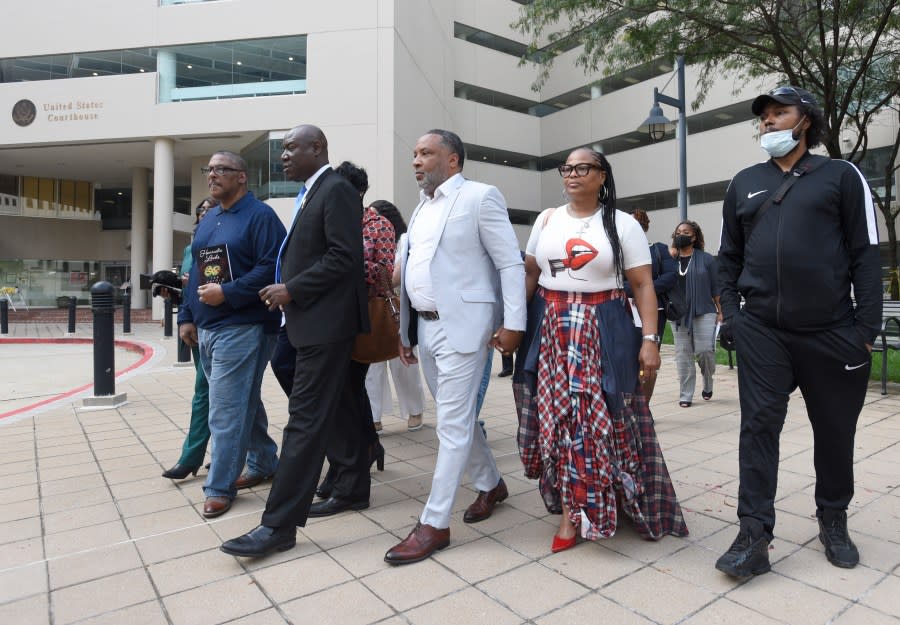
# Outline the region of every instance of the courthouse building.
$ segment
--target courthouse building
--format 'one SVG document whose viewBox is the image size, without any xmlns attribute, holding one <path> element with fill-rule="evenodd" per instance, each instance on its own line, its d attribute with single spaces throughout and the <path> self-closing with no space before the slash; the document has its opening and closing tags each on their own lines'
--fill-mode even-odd
<svg viewBox="0 0 900 625">
<path fill-rule="evenodd" d="M 178 265 L 192 228 L 192 209 L 208 192 L 201 169 L 213 151 L 225 149 L 240 153 L 248 160 L 251 191 L 274 207 L 287 223 L 298 186 L 283 179 L 279 158 L 283 132 L 300 123 L 318 124 L 327 133 L 333 164 L 349 159 L 368 170 L 371 186 L 365 200 L 391 199 L 408 217 L 419 196 L 410 165 L 414 142 L 429 127 L 455 129 L 467 144 L 467 176 L 498 186 L 505 195 L 522 246 L 538 211 L 563 202 L 557 167 L 572 148 L 589 144 L 609 155 L 615 174 L 621 208 L 652 210 L 650 240 L 667 240 L 678 219 L 678 142 L 672 138 L 653 144 L 637 128 L 648 115 L 655 86 L 674 96 L 673 60 L 665 59 L 610 76 L 584 74 L 573 62 L 578 49 L 563 54 L 540 92 L 532 91 L 535 69 L 518 63 L 527 46 L 510 26 L 525 2 L 512 0 L 337 0 L 326 3 L 303 0 L 47 0 L 19 3 L 0 43 L 0 287 L 14 287 L 29 306 L 56 306 L 58 299 L 73 295 L 86 304 L 91 283 L 102 279 L 120 286 L 135 274 Z M 711 252 L 718 247 L 720 206 L 727 185 L 734 172 L 762 158 L 748 104 L 765 84 L 738 86 L 724 79 L 688 117 L 688 173 L 689 215 L 704 227 Z M 897 120 L 874 133 L 869 145 L 888 145 Z M 688 68 L 688 100 L 692 100 L 696 75 Z M 134 306 L 145 307 L 150 298 L 136 294 Z M 885 152 L 873 150 L 872 164 Z"/>
</svg>

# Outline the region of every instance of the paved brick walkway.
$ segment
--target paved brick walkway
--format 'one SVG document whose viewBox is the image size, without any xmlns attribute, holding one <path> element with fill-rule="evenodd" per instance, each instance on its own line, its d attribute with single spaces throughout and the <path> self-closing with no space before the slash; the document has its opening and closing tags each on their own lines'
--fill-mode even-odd
<svg viewBox="0 0 900 625">
<path fill-rule="evenodd" d="M 0 492 L 0 624 L 125 624 L 403 624 L 709 624 L 898 624 L 900 585 L 900 387 L 884 398 L 873 384 L 856 434 L 856 495 L 850 507 L 850 527 L 863 562 L 855 570 L 834 569 L 824 558 L 814 518 L 811 433 L 799 395 L 793 398 L 782 441 L 777 536 L 771 551 L 772 573 L 738 584 L 713 569 L 714 561 L 734 538 L 738 418 L 735 371 L 719 368 L 713 401 L 678 408 L 672 348 L 664 348 L 664 367 L 652 406 L 659 435 L 692 534 L 645 543 L 625 524 L 614 538 L 553 555 L 549 549 L 557 519 L 546 514 L 533 482 L 523 479 L 515 444 L 516 420 L 507 379 L 493 378 L 482 415 L 511 495 L 489 520 L 472 526 L 461 523 L 462 511 L 475 496 L 469 484 L 461 487 L 451 528 L 451 546 L 426 562 L 393 569 L 381 561 L 384 551 L 410 531 L 429 489 L 436 448 L 433 406 L 429 403 L 423 431 L 407 433 L 403 421 L 387 416 L 382 440 L 387 452 L 386 471 L 373 473 L 372 507 L 365 511 L 312 521 L 298 532 L 298 548 L 263 560 L 239 560 L 217 551 L 220 542 L 256 526 L 268 491 L 265 486 L 242 492 L 229 514 L 209 522 L 200 515 L 203 475 L 174 483 L 159 474 L 176 460 L 188 421 L 193 370 L 175 366 L 175 346 L 156 325 L 137 324 L 134 338 L 155 346 L 157 357 L 117 383 L 117 392 L 128 392 L 128 404 L 115 410 L 87 412 L 74 397 L 40 411 L 0 420 L 0 472 L 7 485 Z M 23 357 L 19 363 L 0 358 L 0 375 L 44 379 L 49 387 L 63 383 L 57 372 L 79 373 L 77 360 L 49 367 L 27 364 L 41 361 Z M 271 373 L 266 375 L 263 392 L 276 440 L 286 421 L 286 401 Z M 60 336 L 66 326 L 11 325 L 16 336 Z M 90 336 L 90 326 L 80 325 L 79 335 Z"/>
</svg>

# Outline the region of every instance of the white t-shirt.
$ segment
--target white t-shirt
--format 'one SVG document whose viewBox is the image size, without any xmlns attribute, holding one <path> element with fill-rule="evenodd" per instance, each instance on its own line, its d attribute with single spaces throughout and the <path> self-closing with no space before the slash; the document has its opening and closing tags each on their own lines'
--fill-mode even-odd
<svg viewBox="0 0 900 625">
<path fill-rule="evenodd" d="M 534 256 L 541 271 L 538 285 L 551 290 L 582 292 L 598 292 L 622 287 L 616 276 L 612 250 L 603 227 L 601 214 L 599 210 L 591 217 L 585 218 L 572 217 L 567 210 L 567 204 L 555 209 L 547 209 L 539 215 L 534 225 L 526 247 L 526 254 Z M 615 223 L 623 253 L 625 270 L 651 263 L 648 240 L 640 225 L 632 216 L 617 210 L 615 214 Z M 544 221 L 546 213 L 553 211 L 544 227 Z"/>
</svg>

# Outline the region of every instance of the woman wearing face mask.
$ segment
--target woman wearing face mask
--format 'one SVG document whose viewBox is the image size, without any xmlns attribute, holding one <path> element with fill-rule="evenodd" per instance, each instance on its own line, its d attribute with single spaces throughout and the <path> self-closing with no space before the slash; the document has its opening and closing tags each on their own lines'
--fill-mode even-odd
<svg viewBox="0 0 900 625">
<path fill-rule="evenodd" d="M 709 401 L 713 394 L 713 376 L 715 372 L 715 326 L 722 321 L 715 259 L 704 251 L 704 240 L 701 228 L 696 222 L 682 221 L 672 235 L 673 244 L 671 252 L 678 265 L 676 287 L 683 293 L 686 309 L 684 316 L 673 324 L 676 366 L 679 374 L 680 388 L 679 406 L 685 408 L 692 406 L 696 380 L 695 359 L 698 364 L 703 378 L 702 398 Z"/>
</svg>

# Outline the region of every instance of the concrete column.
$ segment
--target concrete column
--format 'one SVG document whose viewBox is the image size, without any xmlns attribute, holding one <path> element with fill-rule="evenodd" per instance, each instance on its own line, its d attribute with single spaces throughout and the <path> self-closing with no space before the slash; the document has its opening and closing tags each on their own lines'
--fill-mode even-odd
<svg viewBox="0 0 900 625">
<path fill-rule="evenodd" d="M 174 141 L 168 138 L 157 138 L 154 143 L 154 157 L 153 186 L 154 190 L 152 268 L 154 272 L 164 269 L 171 269 L 173 265 L 173 221 L 174 199 Z M 163 301 L 159 298 L 153 298 L 153 319 L 161 319 L 163 315 Z"/>
<path fill-rule="evenodd" d="M 176 84 L 176 60 L 174 52 L 161 47 L 157 52 L 158 102 L 171 102 L 171 92 Z"/>
<path fill-rule="evenodd" d="M 139 274 L 147 271 L 148 191 L 148 169 L 136 166 L 132 171 L 131 239 L 131 257 L 132 309 L 146 309 L 149 293 L 139 290 Z"/>
</svg>

